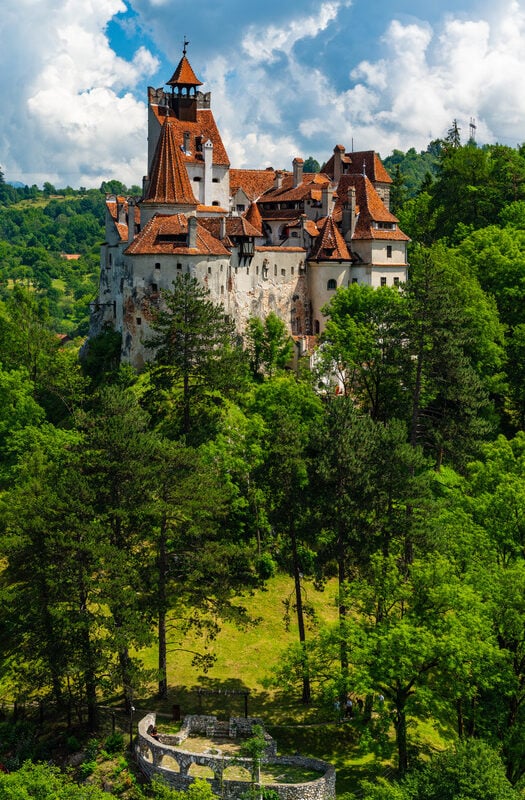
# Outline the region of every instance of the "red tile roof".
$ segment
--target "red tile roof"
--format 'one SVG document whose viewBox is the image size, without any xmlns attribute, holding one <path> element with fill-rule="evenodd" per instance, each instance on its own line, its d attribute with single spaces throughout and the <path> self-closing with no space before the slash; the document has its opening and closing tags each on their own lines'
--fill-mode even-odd
<svg viewBox="0 0 525 800">
<path fill-rule="evenodd" d="M 151 109 L 161 126 L 168 117 L 173 126 L 174 134 L 177 144 L 181 150 L 184 163 L 202 163 L 204 159 L 202 149 L 205 142 L 209 140 L 213 143 L 213 164 L 223 166 L 229 166 L 229 159 L 211 110 L 207 109 L 196 109 L 196 121 L 182 121 L 177 118 L 172 110 L 166 107 L 152 104 Z M 183 150 L 185 142 L 184 133 L 189 133 L 189 153 Z"/>
<path fill-rule="evenodd" d="M 257 205 L 255 202 L 252 202 L 244 217 L 255 229 L 259 231 L 258 235 L 262 235 L 262 229 L 263 223 L 261 215 Z"/>
<path fill-rule="evenodd" d="M 337 191 L 337 199 L 334 214 L 336 220 L 340 218 L 343 206 L 347 203 L 349 187 L 354 186 L 356 193 L 356 209 L 357 219 L 353 239 L 368 239 L 409 241 L 409 237 L 398 228 L 398 220 L 386 207 L 369 179 L 361 175 L 343 175 L 340 180 Z M 394 225 L 394 229 L 376 228 L 373 223 L 381 223 Z"/>
<path fill-rule="evenodd" d="M 220 241 L 215 238 L 198 220 L 197 227 L 196 248 L 189 248 L 187 244 L 188 224 L 188 218 L 182 213 L 170 215 L 157 214 L 150 220 L 125 251 L 126 255 L 174 254 L 187 255 L 207 255 L 230 256 L 229 252 Z"/>
<path fill-rule="evenodd" d="M 128 237 L 128 224 L 120 222 L 118 222 L 118 206 L 123 207 L 126 219 L 129 211 L 128 199 L 123 196 L 107 195 L 106 204 L 106 208 L 112 218 L 121 241 L 127 241 Z M 134 221 L 137 225 L 140 224 L 140 209 L 136 204 L 134 207 Z"/>
<path fill-rule="evenodd" d="M 318 173 L 304 173 L 302 181 L 297 187 L 293 187 L 293 174 L 287 173 L 283 178 L 282 184 L 280 188 L 271 188 L 258 200 L 262 203 L 277 202 L 298 202 L 311 197 L 316 200 L 321 196 L 323 187 L 330 184 L 330 179 L 326 174 Z"/>
<path fill-rule="evenodd" d="M 233 197 L 239 189 L 243 190 L 245 194 L 251 201 L 256 200 L 265 192 L 273 186 L 275 179 L 275 170 L 271 169 L 261 170 L 235 169 L 230 169 L 230 192 Z"/>
<path fill-rule="evenodd" d="M 175 205 L 197 206 L 197 202 L 195 198 L 177 139 L 176 128 L 172 118 L 167 117 L 164 121 L 153 160 L 149 180 L 149 186 L 143 201 L 145 203 L 165 203 Z"/>
<path fill-rule="evenodd" d="M 225 221 L 226 237 L 260 237 L 262 232 L 253 226 L 243 217 L 234 217 L 226 216 Z M 220 239 L 221 219 L 203 217 L 199 219 L 199 224 L 202 224 L 215 238 Z"/>
<path fill-rule="evenodd" d="M 183 55 L 172 77 L 167 83 L 167 85 L 176 86 L 199 86 L 203 84 L 196 76 L 188 60 L 185 55 Z"/>
<path fill-rule="evenodd" d="M 330 215 L 325 220 L 322 228 L 312 250 L 309 260 L 323 261 L 340 260 L 351 261 L 352 259 L 345 241 Z"/>
<path fill-rule="evenodd" d="M 358 151 L 342 154 L 342 159 L 345 174 L 363 174 L 363 167 L 367 177 L 373 182 L 392 183 L 392 179 L 386 170 L 379 157 L 375 151 Z M 321 169 L 333 178 L 334 176 L 334 155 L 332 155 L 328 162 Z M 344 151 L 343 146 L 337 145 L 339 151 Z"/>
</svg>

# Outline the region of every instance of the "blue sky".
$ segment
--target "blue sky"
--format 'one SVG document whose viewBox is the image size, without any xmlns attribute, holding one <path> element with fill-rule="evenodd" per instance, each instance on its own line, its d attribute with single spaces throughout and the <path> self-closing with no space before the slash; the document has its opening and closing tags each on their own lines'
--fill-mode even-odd
<svg viewBox="0 0 525 800">
<path fill-rule="evenodd" d="M 417 0 L 285 0 L 246 3 L 239 0 L 82 0 L 4 0 L 0 24 L 0 94 L 3 112 L 0 116 L 0 164 L 7 179 L 42 185 L 46 179 L 58 186 L 99 186 L 102 180 L 118 178 L 129 185 L 140 182 L 146 167 L 146 87 L 164 85 L 181 57 L 183 37 L 189 38 L 188 56 L 206 91 L 212 91 L 212 105 L 233 167 L 290 167 L 295 155 L 326 160 L 337 143 L 353 149 L 375 149 L 384 157 L 396 149 L 425 149 L 431 139 L 443 136 L 455 117 L 467 139 L 470 117 L 476 118 L 478 143 L 497 141 L 514 146 L 525 140 L 525 92 L 521 86 L 525 71 L 525 0 Z"/>
</svg>

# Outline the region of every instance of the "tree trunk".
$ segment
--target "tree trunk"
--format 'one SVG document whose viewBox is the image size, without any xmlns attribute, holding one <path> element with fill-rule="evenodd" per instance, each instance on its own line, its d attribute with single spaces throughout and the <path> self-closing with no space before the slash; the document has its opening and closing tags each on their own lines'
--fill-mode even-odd
<svg viewBox="0 0 525 800">
<path fill-rule="evenodd" d="M 408 767 L 407 732 L 406 713 L 405 709 L 407 697 L 403 690 L 396 691 L 395 704 L 396 712 L 395 722 L 396 742 L 398 754 L 398 772 L 401 777 L 406 774 Z"/>
<path fill-rule="evenodd" d="M 300 567 L 298 558 L 297 545 L 297 539 L 293 520 L 290 521 L 290 532 L 292 548 L 293 568 L 297 618 L 300 644 L 302 649 L 302 660 L 303 670 L 302 681 L 303 685 L 302 692 L 302 704 L 309 704 L 311 700 L 311 689 L 310 684 L 308 662 L 305 645 L 306 641 L 302 596 Z"/>
<path fill-rule="evenodd" d="M 158 691 L 158 695 L 159 699 L 167 699 L 168 694 L 167 673 L 167 651 L 166 618 L 167 601 L 166 596 L 167 572 L 166 525 L 166 517 L 164 516 L 161 525 L 158 556 L 158 595 L 157 599 L 158 605 L 158 668 L 159 672 Z"/>
</svg>

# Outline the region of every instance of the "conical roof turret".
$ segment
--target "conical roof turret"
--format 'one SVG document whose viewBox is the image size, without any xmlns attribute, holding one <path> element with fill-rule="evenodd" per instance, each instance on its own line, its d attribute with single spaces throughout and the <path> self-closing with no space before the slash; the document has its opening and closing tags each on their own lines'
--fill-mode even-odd
<svg viewBox="0 0 525 800">
<path fill-rule="evenodd" d="M 196 206 L 197 202 L 194 195 L 189 178 L 176 137 L 176 121 L 167 116 L 162 127 L 152 164 L 148 188 L 144 198 L 145 203 L 167 204 L 179 206 Z"/>
</svg>

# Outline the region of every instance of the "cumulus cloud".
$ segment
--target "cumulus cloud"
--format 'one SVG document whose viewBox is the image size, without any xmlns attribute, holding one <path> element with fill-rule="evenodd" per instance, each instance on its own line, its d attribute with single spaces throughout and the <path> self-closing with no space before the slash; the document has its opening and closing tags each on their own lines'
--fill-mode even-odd
<svg viewBox="0 0 525 800">
<path fill-rule="evenodd" d="M 388 0 L 378 0 L 379 14 L 363 21 L 368 9 L 347 0 L 269 0 L 251 5 L 242 0 L 201 0 L 197 35 L 192 35 L 196 13 L 186 0 L 128 0 L 135 13 L 127 15 L 124 0 L 4 0 L 0 22 L 0 95 L 4 104 L 0 125 L 0 161 L 8 179 L 92 186 L 114 176 L 129 184 L 139 182 L 147 166 L 145 89 L 164 56 L 163 79 L 168 79 L 180 56 L 183 35 L 192 39 L 189 57 L 207 92 L 211 89 L 213 108 L 233 167 L 290 167 L 293 156 L 313 156 L 323 163 L 337 144 L 389 154 L 394 149 L 425 148 L 431 139 L 443 136 L 455 117 L 467 135 L 469 118 L 476 117 L 478 141 L 516 144 L 525 138 L 525 94 L 521 88 L 525 65 L 525 12 L 519 0 L 503 0 L 495 10 L 488 2 L 481 13 L 478 0 L 463 0 L 472 10 L 455 11 L 456 3 L 444 0 L 439 5 L 450 9 L 429 21 L 413 16 L 390 20 Z M 106 26 L 119 13 L 122 28 L 129 27 L 138 45 L 128 58 L 119 57 L 109 43 Z M 145 30 L 158 47 L 158 56 L 139 44 Z M 370 36 L 369 51 L 363 58 L 363 30 Z"/>
<path fill-rule="evenodd" d="M 63 185 L 98 185 L 103 179 L 118 177 L 125 182 L 137 183 L 145 170 L 146 111 L 144 102 L 137 101 L 132 92 L 157 66 L 157 59 L 144 47 L 138 48 L 130 62 L 119 58 L 110 47 L 105 29 L 112 16 L 127 9 L 122 0 L 87 0 L 81 4 L 76 0 L 4 0 L 0 31 L 3 46 L 0 88 L 6 113 L 3 120 L 0 142 L 0 161 L 6 171 L 6 177 L 40 184 L 47 180 Z"/>
</svg>

